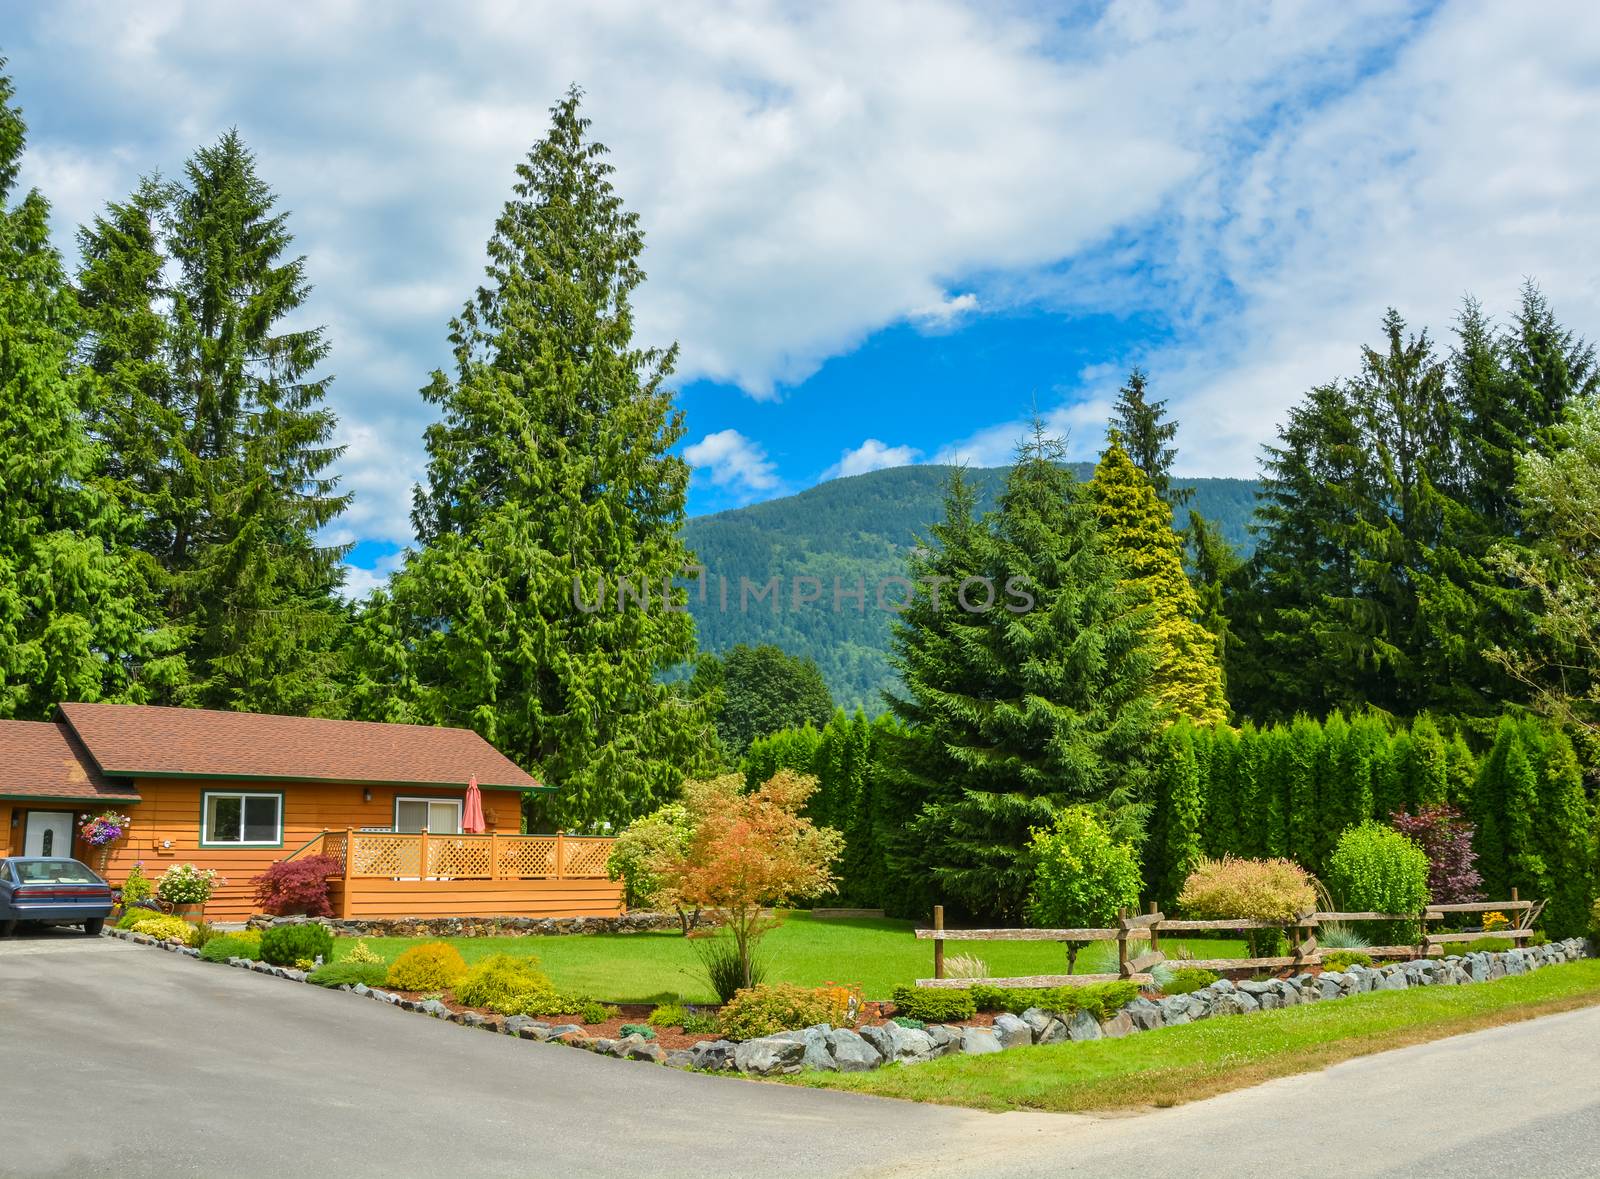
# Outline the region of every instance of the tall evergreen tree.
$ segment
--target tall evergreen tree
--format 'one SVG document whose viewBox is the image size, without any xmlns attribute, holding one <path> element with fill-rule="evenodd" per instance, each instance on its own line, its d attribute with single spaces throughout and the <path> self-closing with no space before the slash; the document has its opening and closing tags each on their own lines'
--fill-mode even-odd
<svg viewBox="0 0 1600 1179">
<path fill-rule="evenodd" d="M 361 645 L 368 668 L 357 692 L 366 715 L 471 725 L 507 755 L 560 790 L 530 805 L 532 822 L 569 825 L 622 821 L 655 808 L 705 759 L 713 741 L 706 703 L 668 690 L 656 677 L 695 652 L 685 589 L 670 584 L 693 562 L 680 537 L 689 468 L 670 448 L 683 436 L 682 419 L 666 386 L 677 351 L 642 348 L 635 342 L 631 297 L 642 281 L 642 231 L 614 189 L 604 146 L 591 139 L 576 87 L 553 107 L 551 131 L 530 150 L 488 245 L 487 280 L 451 324 L 454 373 L 437 373 L 422 395 L 443 417 L 427 430 L 427 484 L 416 491 L 413 519 L 421 544 L 368 612 Z"/>
<path fill-rule="evenodd" d="M 1197 621 L 1215 640 L 1216 658 L 1226 697 L 1226 669 L 1228 665 L 1232 628 L 1229 618 L 1230 598 L 1239 590 L 1246 564 L 1216 526 L 1200 514 L 1190 510 L 1187 534 L 1190 575 L 1198 605 Z"/>
<path fill-rule="evenodd" d="M 60 700 L 140 700 L 183 672 L 181 660 L 172 656 L 173 635 L 163 627 L 149 585 L 126 543 L 132 524 L 106 486 L 104 455 L 85 434 L 85 418 L 96 411 L 96 389 L 74 361 L 82 327 L 81 314 L 48 233 L 49 202 L 35 189 L 12 201 L 27 132 L 9 78 L 0 71 L 0 423 L 0 652 L 0 717 L 47 718 Z"/>
<path fill-rule="evenodd" d="M 328 469 L 342 450 L 330 443 L 337 421 L 325 402 L 329 378 L 312 375 L 330 351 L 322 328 L 286 328 L 311 293 L 304 258 L 292 256 L 287 220 L 236 130 L 189 160 L 179 182 L 145 181 L 127 202 L 113 205 L 79 236 L 84 263 L 79 278 L 91 332 L 86 351 L 103 393 L 95 427 L 116 457 L 111 478 L 139 518 L 138 543 L 158 569 L 168 619 L 182 631 L 191 679 L 167 693 L 175 703 L 281 713 L 333 713 L 341 710 L 341 639 L 346 613 L 337 599 L 344 548 L 322 544 L 317 536 L 348 504 Z"/>
<path fill-rule="evenodd" d="M 1119 437 L 1133 463 L 1149 480 L 1158 497 L 1172 509 L 1186 505 L 1194 494 L 1193 488 L 1174 488 L 1171 481 L 1171 468 L 1178 451 L 1171 444 L 1176 435 L 1178 422 L 1166 420 L 1165 400 L 1150 401 L 1147 396 L 1148 375 L 1136 367 L 1130 373 L 1113 407 L 1109 424 L 1111 433 Z"/>
<path fill-rule="evenodd" d="M 1144 798 L 1147 759 L 1160 720 L 1149 686 L 1152 664 L 1140 613 L 1128 600 L 1116 562 L 1105 550 L 1089 497 L 1062 463 L 1062 447 L 1037 429 L 1010 471 L 997 513 L 980 523 L 971 518 L 971 497 L 958 481 L 951 489 L 946 520 L 934 529 L 935 548 L 912 557 L 913 578 L 954 578 L 956 593 L 918 594 L 895 630 L 895 656 L 906 689 L 891 701 L 895 713 L 916 730 L 928 792 L 919 825 L 935 886 L 974 911 L 1015 920 L 1022 912 L 1031 878 L 1022 854 L 1032 829 L 1049 827 L 1060 808 L 1076 803 L 1096 804 L 1125 832 Z M 992 609 L 967 609 L 986 600 L 993 589 Z"/>
<path fill-rule="evenodd" d="M 1121 567 L 1128 596 L 1147 611 L 1149 637 L 1157 660 L 1152 684 L 1165 708 L 1174 716 L 1185 716 L 1200 724 L 1213 724 L 1227 718 L 1216 640 L 1196 619 L 1201 609 L 1194 588 L 1183 569 L 1180 540 L 1171 527 L 1171 511 L 1157 496 L 1153 485 L 1135 466 L 1114 436 L 1090 483 L 1096 514 L 1111 553 Z"/>
</svg>

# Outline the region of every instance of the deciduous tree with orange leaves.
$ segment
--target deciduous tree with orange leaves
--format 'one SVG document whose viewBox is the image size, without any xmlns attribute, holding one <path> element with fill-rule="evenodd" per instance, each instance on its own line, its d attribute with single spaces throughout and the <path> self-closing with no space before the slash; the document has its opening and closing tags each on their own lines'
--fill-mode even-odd
<svg viewBox="0 0 1600 1179">
<path fill-rule="evenodd" d="M 744 793 L 744 777 L 738 773 L 684 783 L 683 798 L 693 830 L 685 848 L 662 850 L 652 867 L 682 905 L 724 911 L 726 931 L 736 951 L 742 987 L 754 985 L 752 961 L 756 944 L 778 921 L 766 911 L 775 906 L 813 898 L 832 891 L 836 883 L 833 866 L 843 852 L 843 836 L 832 828 L 816 826 L 799 812 L 818 786 L 816 778 L 783 769 L 755 790 Z"/>
</svg>

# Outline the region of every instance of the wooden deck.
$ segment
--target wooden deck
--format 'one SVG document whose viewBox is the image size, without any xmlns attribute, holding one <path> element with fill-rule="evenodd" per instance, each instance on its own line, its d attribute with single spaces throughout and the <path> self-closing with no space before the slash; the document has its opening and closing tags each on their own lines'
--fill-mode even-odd
<svg viewBox="0 0 1600 1179">
<path fill-rule="evenodd" d="M 347 831 L 325 832 L 294 855 L 323 854 L 340 863 L 341 873 L 329 880 L 330 901 L 338 918 L 542 917 L 613 916 L 622 912 L 622 884 L 606 879 L 605 865 L 613 840 L 567 835 L 448 835 Z"/>
</svg>

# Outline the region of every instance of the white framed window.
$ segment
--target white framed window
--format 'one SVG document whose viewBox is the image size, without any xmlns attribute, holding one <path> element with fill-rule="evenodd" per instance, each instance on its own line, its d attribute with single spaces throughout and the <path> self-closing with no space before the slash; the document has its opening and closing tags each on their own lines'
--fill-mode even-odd
<svg viewBox="0 0 1600 1179">
<path fill-rule="evenodd" d="M 455 799 L 397 797 L 395 801 L 395 814 L 394 831 L 404 833 L 416 833 L 426 829 L 432 834 L 461 834 L 462 801 Z"/>
<path fill-rule="evenodd" d="M 267 847 L 282 846 L 282 823 L 283 795 L 279 793 L 247 792 L 207 792 L 202 795 L 202 819 L 201 846 L 246 846 Z"/>
</svg>

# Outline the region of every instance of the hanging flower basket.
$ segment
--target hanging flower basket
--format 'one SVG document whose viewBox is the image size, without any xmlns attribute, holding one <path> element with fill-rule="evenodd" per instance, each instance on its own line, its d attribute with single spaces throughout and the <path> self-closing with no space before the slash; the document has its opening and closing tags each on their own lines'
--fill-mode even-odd
<svg viewBox="0 0 1600 1179">
<path fill-rule="evenodd" d="M 89 819 L 79 827 L 79 836 L 87 844 L 96 850 L 96 869 L 102 877 L 106 874 L 110 852 L 110 845 L 125 836 L 131 824 L 130 817 L 108 810 Z"/>
</svg>

